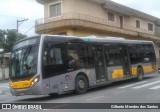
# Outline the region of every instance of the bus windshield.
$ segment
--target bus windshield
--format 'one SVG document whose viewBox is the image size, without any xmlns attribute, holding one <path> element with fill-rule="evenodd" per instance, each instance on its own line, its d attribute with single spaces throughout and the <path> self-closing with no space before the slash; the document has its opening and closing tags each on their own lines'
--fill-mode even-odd
<svg viewBox="0 0 160 112">
<path fill-rule="evenodd" d="M 34 46 L 28 46 L 24 48 L 16 50 L 15 49 L 12 53 L 11 60 L 11 75 L 10 73 L 11 77 L 10 75 L 11 78 L 21 76 L 31 75 L 35 75 L 37 71 L 37 65 L 38 49 L 38 45 Z"/>
</svg>

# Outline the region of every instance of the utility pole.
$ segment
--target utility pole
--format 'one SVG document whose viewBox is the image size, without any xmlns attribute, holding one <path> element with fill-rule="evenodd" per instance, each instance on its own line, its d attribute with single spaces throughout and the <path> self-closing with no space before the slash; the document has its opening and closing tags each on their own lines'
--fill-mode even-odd
<svg viewBox="0 0 160 112">
<path fill-rule="evenodd" d="M 1 64 L 0 62 L 1 67 L 0 65 L 1 69 L 1 71 L 2 79 L 0 80 L 5 80 L 5 76 L 3 64 L 4 59 L 3 61 L 4 55 L 4 49 L 0 49 L 1 61 L 0 59 Z"/>
<path fill-rule="evenodd" d="M 18 32 L 19 28 L 18 30 L 19 27 L 23 22 L 28 20 L 29 19 L 24 19 L 22 20 L 17 20 L 17 38 L 18 36 Z"/>
</svg>

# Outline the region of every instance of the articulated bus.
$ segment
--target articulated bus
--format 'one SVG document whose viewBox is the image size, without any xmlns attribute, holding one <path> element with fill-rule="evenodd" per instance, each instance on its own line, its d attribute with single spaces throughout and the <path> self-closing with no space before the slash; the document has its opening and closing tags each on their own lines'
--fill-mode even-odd
<svg viewBox="0 0 160 112">
<path fill-rule="evenodd" d="M 42 35 L 33 37 L 26 38 L 15 43 L 12 49 L 11 59 L 10 74 L 10 88 L 12 95 L 18 96 L 27 95 L 51 95 L 67 93 L 75 90 L 79 94 L 83 94 L 90 88 L 96 87 L 114 82 L 133 78 L 137 78 L 138 80 L 142 80 L 144 75 L 158 71 L 157 70 L 156 63 L 156 59 L 153 42 L 150 41 L 130 40 L 120 38 L 108 37 L 103 38 L 95 37 L 75 37 L 52 35 Z"/>
</svg>

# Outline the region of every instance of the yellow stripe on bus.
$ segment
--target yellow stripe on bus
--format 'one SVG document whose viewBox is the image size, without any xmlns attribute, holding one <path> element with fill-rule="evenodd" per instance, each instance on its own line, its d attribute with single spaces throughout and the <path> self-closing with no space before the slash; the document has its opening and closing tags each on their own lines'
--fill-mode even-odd
<svg viewBox="0 0 160 112">
<path fill-rule="evenodd" d="M 152 72 L 156 70 L 155 65 L 150 65 L 148 66 L 143 66 L 144 73 L 147 73 Z"/>
<path fill-rule="evenodd" d="M 124 75 L 123 69 L 116 69 L 112 71 L 112 77 L 113 79 L 118 78 L 123 78 L 125 74 Z M 149 65 L 147 66 L 143 66 L 143 69 L 144 73 L 148 73 L 153 72 L 157 70 L 157 66 L 155 65 Z M 131 70 L 132 75 L 137 75 L 137 67 L 132 67 Z"/>
<path fill-rule="evenodd" d="M 123 78 L 124 76 L 123 69 L 116 69 L 118 70 L 113 70 L 112 74 L 112 78 Z"/>
<path fill-rule="evenodd" d="M 29 80 L 20 81 L 14 82 L 10 81 L 10 84 L 13 89 L 21 89 L 30 87 L 30 86 L 32 82 L 33 78 L 32 78 Z"/>
<path fill-rule="evenodd" d="M 132 75 L 137 75 L 137 67 L 133 67 L 132 70 Z"/>
</svg>

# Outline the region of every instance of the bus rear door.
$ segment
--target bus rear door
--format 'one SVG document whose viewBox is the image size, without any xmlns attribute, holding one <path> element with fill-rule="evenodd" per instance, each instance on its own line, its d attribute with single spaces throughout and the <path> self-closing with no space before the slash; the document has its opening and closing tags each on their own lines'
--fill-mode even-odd
<svg viewBox="0 0 160 112">
<path fill-rule="evenodd" d="M 95 69 L 96 73 L 96 77 L 98 82 L 102 82 L 107 80 L 107 73 L 106 75 L 107 71 L 105 68 L 106 68 L 106 63 L 105 65 L 103 50 L 103 46 L 99 45 L 96 46 L 92 46 L 91 51 L 92 49 L 92 53 L 94 60 Z"/>
<path fill-rule="evenodd" d="M 124 76 L 129 77 L 132 75 L 131 72 L 130 60 L 129 56 L 128 47 L 124 45 L 124 46 L 121 47 L 121 52 L 122 64 L 123 68 Z"/>
</svg>

